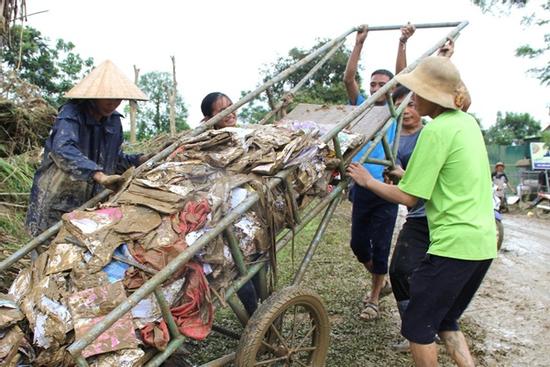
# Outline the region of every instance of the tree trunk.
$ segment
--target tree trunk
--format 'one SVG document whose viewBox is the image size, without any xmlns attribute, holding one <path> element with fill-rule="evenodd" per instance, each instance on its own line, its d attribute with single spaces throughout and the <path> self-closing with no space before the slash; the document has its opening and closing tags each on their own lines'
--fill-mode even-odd
<svg viewBox="0 0 550 367">
<path fill-rule="evenodd" d="M 268 101 L 268 105 L 272 111 L 276 108 L 276 104 L 274 98 L 271 88 L 267 88 L 265 91 Z"/>
<path fill-rule="evenodd" d="M 267 88 L 265 92 L 267 97 L 268 103 L 268 105 L 273 112 L 277 107 L 277 104 L 271 88 Z M 286 115 L 286 110 L 284 113 L 282 109 L 286 109 L 286 106 L 276 112 L 275 117 L 276 120 L 280 120 L 282 118 Z"/>
<path fill-rule="evenodd" d="M 137 108 L 137 102 L 134 100 L 130 100 L 129 105 L 130 103 L 130 142 L 131 144 L 135 144 L 137 140 L 136 137 L 136 130 Z M 139 72 L 140 70 L 134 64 L 134 69 L 135 83 L 137 86 L 139 77 Z"/>
<path fill-rule="evenodd" d="M 172 137 L 176 135 L 176 102 L 177 88 L 176 73 L 175 60 L 175 56 L 171 56 L 172 63 L 173 79 L 173 85 L 171 90 L 169 93 L 170 115 L 170 134 Z"/>
</svg>

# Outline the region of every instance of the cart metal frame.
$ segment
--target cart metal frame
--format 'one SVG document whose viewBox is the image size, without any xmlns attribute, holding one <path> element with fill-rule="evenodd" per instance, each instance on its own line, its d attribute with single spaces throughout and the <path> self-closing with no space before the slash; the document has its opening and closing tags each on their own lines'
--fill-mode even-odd
<svg viewBox="0 0 550 367">
<path fill-rule="evenodd" d="M 332 141 L 336 155 L 340 160 L 338 169 L 343 179 L 327 196 L 312 203 L 296 216 L 296 226 L 292 229 L 287 229 L 278 234 L 276 244 L 276 252 L 280 251 L 292 240 L 295 233 L 299 232 L 323 211 L 323 216 L 293 279 L 292 285 L 297 285 L 301 282 L 314 254 L 322 239 L 334 212 L 350 182 L 345 173 L 345 168 L 353 156 L 370 141 L 371 144 L 359 161 L 390 166 L 394 165 L 399 143 L 399 135 L 403 110 L 407 105 L 411 95 L 396 109 L 389 94 L 398 81 L 392 80 L 345 116 L 327 133 L 321 139 L 326 143 Z M 97 324 L 83 337 L 75 341 L 67 349 L 80 367 L 90 366 L 80 353 L 100 335 L 137 304 L 141 300 L 153 293 L 160 306 L 163 318 L 167 323 L 171 339 L 166 349 L 150 358 L 145 366 L 159 366 L 171 355 L 182 346 L 186 339 L 179 331 L 170 311 L 168 304 L 159 287 L 175 272 L 191 259 L 211 241 L 219 235 L 224 235 L 229 244 L 239 275 L 225 292 L 224 297 L 243 326 L 248 322 L 249 317 L 236 295 L 237 291 L 257 273 L 260 279 L 260 300 L 265 301 L 269 295 L 267 276 L 268 253 L 263 254 L 253 265 L 247 266 L 237 240 L 230 227 L 260 199 L 258 193 L 251 193 L 243 202 L 232 210 L 209 232 L 200 237 L 193 245 L 180 254 L 164 268 L 156 273 L 145 283 Z M 348 36 L 361 28 L 354 27 L 324 45 L 287 69 L 274 77 L 204 124 L 192 130 L 136 169 L 134 175 L 139 174 L 165 158 L 176 149 L 183 138 L 199 135 L 219 122 L 225 117 L 256 98 L 275 84 L 285 79 L 299 69 L 304 67 L 317 57 L 324 55 L 321 59 L 293 89 L 288 92 L 280 103 L 262 119 L 261 123 L 265 123 L 288 104 L 288 97 L 292 97 L 305 83 L 343 44 Z M 338 138 L 339 132 L 361 119 L 381 96 L 386 96 L 390 116 L 374 136 L 369 136 L 367 141 L 345 158 L 342 154 Z M 60 221 L 25 245 L 9 257 L 0 263 L 0 272 L 5 270 L 41 245 L 58 232 L 61 227 Z M 401 72 L 406 73 L 415 68 L 422 59 L 434 53 L 449 39 L 455 39 L 468 22 L 417 24 L 415 28 L 453 27 L 452 31 L 445 37 L 440 40 L 417 60 Z M 265 186 L 271 190 L 287 180 L 295 167 L 278 172 Z M 202 367 L 223 366 L 235 360 L 235 353 L 230 353 L 202 365 Z M 383 143 L 386 159 L 382 160 L 369 159 L 368 156 L 379 142 Z M 81 208 L 93 207 L 110 196 L 110 191 L 106 190 L 84 204 Z M 392 125 L 394 120 L 398 120 L 396 138 L 391 146 L 386 139 L 385 133 Z M 237 339 L 239 334 L 214 325 L 213 330 Z M 399 24 L 391 26 L 369 27 L 369 32 L 383 30 L 399 30 Z"/>
</svg>

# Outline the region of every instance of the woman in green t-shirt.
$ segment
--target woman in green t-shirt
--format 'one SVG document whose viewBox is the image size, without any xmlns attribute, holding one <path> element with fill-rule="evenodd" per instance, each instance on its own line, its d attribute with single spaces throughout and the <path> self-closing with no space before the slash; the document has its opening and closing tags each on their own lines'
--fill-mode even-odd
<svg viewBox="0 0 550 367">
<path fill-rule="evenodd" d="M 434 341 L 436 333 L 444 341 L 451 356 L 459 366 L 472 366 L 473 361 L 464 337 L 460 331 L 457 322 L 477 290 L 492 260 L 496 255 L 496 239 L 492 203 L 492 193 L 488 157 L 480 129 L 474 118 L 460 110 L 466 99 L 466 92 L 458 71 L 448 58 L 433 56 L 423 60 L 412 73 L 396 76 L 397 80 L 415 93 L 416 109 L 421 116 L 430 116 L 433 120 L 422 131 L 403 178 L 398 186 L 389 185 L 373 179 L 363 167 L 352 163 L 348 169 L 348 174 L 358 184 L 371 190 L 385 199 L 411 207 L 420 199 L 425 200 L 430 234 L 430 244 L 427 256 L 412 276 L 410 288 L 410 302 L 404 315 L 401 332 L 410 342 L 412 355 L 417 366 L 437 366 L 437 350 Z"/>
</svg>

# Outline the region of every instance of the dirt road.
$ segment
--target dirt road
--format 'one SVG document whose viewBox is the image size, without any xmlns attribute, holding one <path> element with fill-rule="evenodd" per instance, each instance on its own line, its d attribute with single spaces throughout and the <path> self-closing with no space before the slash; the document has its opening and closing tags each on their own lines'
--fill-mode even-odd
<svg viewBox="0 0 550 367">
<path fill-rule="evenodd" d="M 550 278 L 550 221 L 542 220 L 524 215 L 505 215 L 503 221 L 505 229 L 504 243 L 498 258 L 494 262 L 476 297 L 464 316 L 464 321 L 471 324 L 470 328 L 483 344 L 476 346 L 479 362 L 488 366 L 550 366 Z"/>
</svg>

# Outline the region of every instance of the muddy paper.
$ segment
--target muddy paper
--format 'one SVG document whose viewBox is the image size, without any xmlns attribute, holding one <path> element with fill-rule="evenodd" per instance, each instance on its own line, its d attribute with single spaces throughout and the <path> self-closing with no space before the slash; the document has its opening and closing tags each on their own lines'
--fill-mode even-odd
<svg viewBox="0 0 550 367">
<path fill-rule="evenodd" d="M 83 249 L 75 245 L 67 243 L 60 243 L 49 246 L 51 247 L 48 250 L 49 255 L 48 259 L 48 263 L 44 272 L 48 275 L 69 270 L 73 268 L 77 264 L 82 261 L 83 257 Z"/>
<path fill-rule="evenodd" d="M 142 205 L 164 214 L 173 214 L 183 207 L 184 203 L 184 197 L 174 193 L 154 188 L 150 188 L 139 184 L 138 182 L 134 181 L 125 192 L 121 194 L 118 201 L 123 204 Z"/>
<path fill-rule="evenodd" d="M 77 291 L 81 291 L 90 288 L 105 286 L 109 283 L 108 274 L 102 271 L 97 271 L 92 273 L 85 263 L 82 262 L 75 266 L 72 270 L 70 274 L 71 286 Z M 92 269 L 95 271 L 96 269 Z"/>
<path fill-rule="evenodd" d="M 137 327 L 140 329 L 148 323 L 159 320 L 162 316 L 160 308 L 154 295 L 150 295 L 142 300 L 133 308 L 131 312 Z M 176 301 L 180 298 L 183 293 L 183 287 L 185 283 L 185 278 L 181 278 L 162 288 L 162 292 L 167 302 L 170 307 L 174 306 Z"/>
<path fill-rule="evenodd" d="M 235 234 L 239 240 L 239 244 L 242 251 L 244 255 L 248 257 L 257 252 L 256 244 L 267 239 L 259 224 L 258 220 L 254 212 L 249 212 L 239 220 L 239 221 L 235 223 Z"/>
<path fill-rule="evenodd" d="M 70 312 L 73 318 L 91 318 L 107 314 L 127 298 L 121 282 L 111 284 L 107 284 L 104 286 L 87 289 L 69 296 L 67 300 Z"/>
<path fill-rule="evenodd" d="M 66 334 L 73 329 L 73 325 L 71 316 L 68 311 L 67 307 L 63 304 L 52 300 L 46 296 L 42 295 L 36 303 L 36 320 L 34 330 L 34 338 L 33 343 L 43 348 L 47 349 L 54 346 L 65 344 Z"/>
<path fill-rule="evenodd" d="M 177 185 L 175 184 L 167 184 L 157 181 L 152 181 L 143 179 L 139 179 L 135 181 L 147 187 L 159 189 L 167 191 L 184 197 L 188 195 L 196 189 L 196 188 L 191 181 L 185 180 L 180 181 Z"/>
<path fill-rule="evenodd" d="M 8 327 L 23 319 L 24 315 L 23 314 L 16 303 L 13 297 L 8 295 L 0 294 L 0 330 Z"/>
<path fill-rule="evenodd" d="M 82 211 L 76 210 L 67 214 L 63 215 L 64 222 L 69 224 L 78 230 L 83 235 L 89 235 L 117 223 L 123 217 L 120 208 L 112 207 L 110 208 L 99 209 L 94 211 Z"/>
<path fill-rule="evenodd" d="M 188 181 L 193 183 L 202 182 L 209 179 L 211 175 L 215 174 L 218 170 L 199 160 L 188 160 L 180 162 L 166 162 L 161 164 L 152 170 L 145 174 L 147 184 L 145 184 L 145 180 L 140 181 L 147 186 L 154 182 L 155 187 L 163 185 L 176 185 L 185 186 L 186 182 Z"/>
<path fill-rule="evenodd" d="M 142 359 L 145 355 L 144 351 L 138 348 L 136 349 L 125 349 L 115 352 L 108 353 L 98 356 L 97 358 L 90 362 L 90 367 L 138 367 L 143 365 Z"/>
<path fill-rule="evenodd" d="M 196 152 L 192 151 L 186 152 L 186 156 L 192 159 L 200 159 L 206 161 L 210 165 L 214 167 L 223 168 L 227 167 L 231 163 L 240 157 L 244 154 L 244 149 L 239 146 L 231 146 L 226 148 L 214 151 Z"/>
<path fill-rule="evenodd" d="M 126 299 L 126 295 L 121 282 L 105 285 L 107 286 L 88 289 L 77 293 L 68 297 L 69 308 L 73 319 L 76 339 L 83 337 L 92 327 L 102 321 L 106 315 Z M 126 313 L 101 335 L 91 344 L 83 350 L 82 355 L 87 357 L 108 352 L 137 347 L 138 343 L 134 330 L 131 313 Z"/>
<path fill-rule="evenodd" d="M 24 334 L 18 326 L 13 326 L 0 340 L 0 365 L 5 366 L 9 365 L 16 355 L 20 345 L 24 342 Z"/>
<path fill-rule="evenodd" d="M 27 295 L 31 288 L 32 271 L 30 267 L 25 269 L 21 270 L 9 289 L 8 294 L 13 297 L 14 301 L 18 304 L 22 301 L 23 298 Z"/>
<path fill-rule="evenodd" d="M 163 247 L 175 242 L 179 237 L 178 233 L 173 230 L 171 220 L 169 216 L 165 216 L 162 220 L 160 224 L 155 231 L 151 231 L 142 239 L 138 240 L 142 247 L 146 250 Z"/>
<path fill-rule="evenodd" d="M 160 225 L 161 221 L 161 216 L 155 211 L 143 206 L 123 206 L 121 209 L 124 221 L 123 219 L 112 228 L 119 233 L 131 233 L 135 232 L 148 233 Z"/>
<path fill-rule="evenodd" d="M 112 228 L 108 228 L 97 232 L 90 236 L 84 239 L 84 243 L 93 255 L 88 261 L 86 266 L 89 273 L 95 273 L 100 271 L 111 262 L 113 253 L 125 240 L 124 236 L 118 233 Z"/>
</svg>

